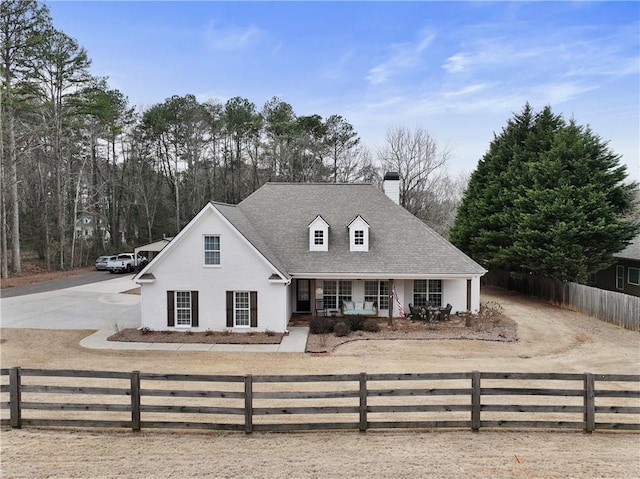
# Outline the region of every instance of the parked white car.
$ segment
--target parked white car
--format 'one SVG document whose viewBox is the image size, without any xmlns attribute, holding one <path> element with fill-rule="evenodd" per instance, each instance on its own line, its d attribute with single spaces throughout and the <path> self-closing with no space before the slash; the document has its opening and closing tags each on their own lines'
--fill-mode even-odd
<svg viewBox="0 0 640 479">
<path fill-rule="evenodd" d="M 117 258 L 117 255 L 105 255 L 97 258 L 95 262 L 95 269 L 99 271 L 102 270 L 107 270 L 108 268 L 108 262 Z"/>
<path fill-rule="evenodd" d="M 111 273 L 132 272 L 137 268 L 143 268 L 148 262 L 147 258 L 139 254 L 136 262 L 134 253 L 120 253 L 114 260 L 110 260 L 107 264 L 107 268 Z"/>
</svg>

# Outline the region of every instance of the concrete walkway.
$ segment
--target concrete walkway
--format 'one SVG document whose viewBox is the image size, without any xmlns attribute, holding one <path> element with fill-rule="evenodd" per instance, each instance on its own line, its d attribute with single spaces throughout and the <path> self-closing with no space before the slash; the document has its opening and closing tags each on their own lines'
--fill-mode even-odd
<svg viewBox="0 0 640 479">
<path fill-rule="evenodd" d="M 108 337 L 115 333 L 109 330 L 100 330 L 80 341 L 80 346 L 92 349 L 115 350 L 139 350 L 150 351 L 154 350 L 171 351 L 196 351 L 201 352 L 205 351 L 218 352 L 254 352 L 305 353 L 306 344 L 309 328 L 305 327 L 290 327 L 288 335 L 284 336 L 280 344 L 213 344 L 191 343 L 158 343 L 136 342 L 106 341 Z"/>
</svg>

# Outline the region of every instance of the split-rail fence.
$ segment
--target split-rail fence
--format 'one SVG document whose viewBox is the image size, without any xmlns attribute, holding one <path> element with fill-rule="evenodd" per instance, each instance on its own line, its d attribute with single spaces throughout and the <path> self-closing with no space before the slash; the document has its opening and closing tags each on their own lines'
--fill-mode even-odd
<svg viewBox="0 0 640 479">
<path fill-rule="evenodd" d="M 531 428 L 593 430 L 640 430 L 640 375 L 606 374 L 485 372 L 381 374 L 290 375 L 217 375 L 68 370 L 26 369 L 16 367 L 0 369 L 0 421 L 2 426 L 20 427 L 129 428 L 137 432 L 144 428 L 230 430 L 248 433 L 269 431 L 336 430 L 466 428 L 475 431 L 485 428 L 527 429 Z"/>
</svg>

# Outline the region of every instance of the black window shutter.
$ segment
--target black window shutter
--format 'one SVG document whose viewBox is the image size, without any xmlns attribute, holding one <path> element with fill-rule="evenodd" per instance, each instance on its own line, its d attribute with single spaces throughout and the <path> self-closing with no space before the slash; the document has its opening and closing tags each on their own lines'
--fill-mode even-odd
<svg viewBox="0 0 640 479">
<path fill-rule="evenodd" d="M 199 327 L 199 314 L 198 295 L 198 291 L 191 291 L 191 327 Z"/>
<path fill-rule="evenodd" d="M 257 295 L 257 291 L 250 291 L 250 327 L 258 327 L 258 312 Z"/>
<path fill-rule="evenodd" d="M 233 303 L 234 297 L 233 291 L 226 291 L 226 326 L 231 329 L 234 325 L 233 311 L 234 307 Z"/>
<path fill-rule="evenodd" d="M 167 327 L 171 327 L 175 326 L 174 311 L 174 291 L 167 291 Z"/>
</svg>

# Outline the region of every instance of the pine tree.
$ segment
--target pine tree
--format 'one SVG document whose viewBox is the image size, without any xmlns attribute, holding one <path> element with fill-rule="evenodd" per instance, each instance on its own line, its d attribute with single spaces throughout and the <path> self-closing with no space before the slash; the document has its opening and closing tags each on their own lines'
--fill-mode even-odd
<svg viewBox="0 0 640 479">
<path fill-rule="evenodd" d="M 612 255 L 624 248 L 639 231 L 638 210 L 633 200 L 636 183 L 626 184 L 626 166 L 620 164 L 620 156 L 612 152 L 604 141 L 589 129 L 552 113 L 550 106 L 536 115 L 528 103 L 520 114 L 515 116 L 494 140 L 470 180 L 450 236 L 452 242 L 488 268 L 536 274 L 560 280 L 584 281 L 588 274 L 603 269 L 612 263 Z"/>
</svg>

